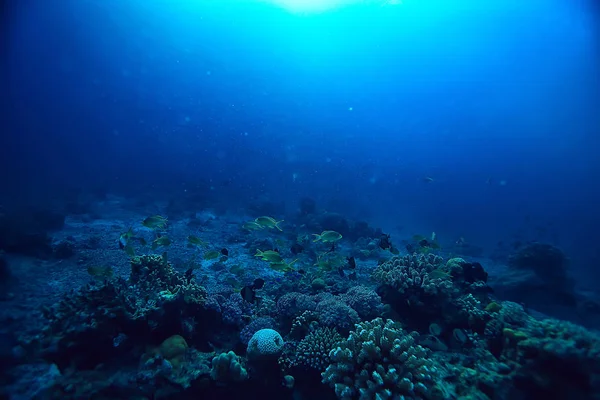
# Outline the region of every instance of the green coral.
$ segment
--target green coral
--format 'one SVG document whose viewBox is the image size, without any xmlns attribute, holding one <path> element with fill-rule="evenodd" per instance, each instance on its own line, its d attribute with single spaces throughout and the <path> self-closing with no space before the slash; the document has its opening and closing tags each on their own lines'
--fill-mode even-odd
<svg viewBox="0 0 600 400">
<path fill-rule="evenodd" d="M 394 398 L 413 399 L 423 399 L 442 398 L 440 389 L 435 382 L 438 376 L 438 365 L 431 359 L 429 350 L 417 344 L 418 333 L 406 333 L 398 322 L 378 318 L 372 321 L 356 324 L 356 330 L 351 332 L 349 337 L 330 352 L 331 363 L 322 374 L 322 381 L 334 388 L 338 399 L 390 399 Z"/>
<path fill-rule="evenodd" d="M 180 300 L 188 306 L 202 307 L 206 301 L 207 293 L 205 289 L 194 281 L 188 279 L 183 275 L 175 271 L 171 265 L 164 256 L 154 255 L 145 255 L 131 258 L 131 272 L 129 280 L 137 302 L 142 304 L 136 304 L 137 309 L 145 312 L 150 308 L 164 302 L 166 303 Z M 146 301 L 146 306 L 142 303 Z M 147 301 L 151 299 L 154 301 Z"/>
<path fill-rule="evenodd" d="M 452 290 L 452 283 L 447 274 L 440 273 L 444 265 L 441 257 L 432 254 L 424 255 L 412 255 L 396 256 L 378 266 L 373 273 L 373 277 L 380 283 L 391 286 L 400 293 L 419 291 L 431 294 Z"/>
<path fill-rule="evenodd" d="M 241 382 L 248 379 L 248 373 L 240 361 L 240 358 L 232 351 L 220 354 L 212 359 L 211 378 L 219 384 L 225 385 L 234 382 Z"/>
<path fill-rule="evenodd" d="M 48 349 L 48 358 L 62 366 L 62 360 L 72 360 L 76 358 L 79 363 L 98 363 L 104 354 L 113 354 L 112 340 L 118 332 L 131 337 L 148 337 L 149 333 L 164 330 L 171 331 L 173 324 L 182 325 L 211 316 L 205 307 L 207 291 L 193 280 L 175 271 L 163 256 L 147 255 L 131 259 L 131 275 L 127 281 L 119 277 L 92 282 L 79 290 L 68 293 L 56 304 L 43 310 L 43 315 L 48 321 L 47 326 L 38 339 L 42 341 L 42 346 Z M 193 333 L 194 325 L 187 333 Z"/>
<path fill-rule="evenodd" d="M 331 350 L 344 339 L 334 329 L 326 328 L 318 328 L 317 330 L 308 334 L 298 345 L 296 351 L 295 356 L 291 361 L 291 366 L 300 367 L 307 369 L 312 369 L 320 371 L 324 371 L 329 364 L 330 360 L 329 355 Z"/>
<path fill-rule="evenodd" d="M 539 321 L 532 318 L 527 326 L 516 332 L 518 340 L 508 344 L 516 347 L 516 352 L 512 353 L 513 357 L 510 357 L 511 352 L 504 353 L 519 364 L 517 373 L 522 377 L 526 377 L 536 384 L 537 390 L 549 393 L 562 393 L 569 394 L 570 398 L 583 398 L 578 396 L 589 396 L 594 388 L 598 390 L 600 379 L 600 336 L 582 327 L 569 322 L 552 319 L 547 319 Z M 504 329 L 505 334 L 509 329 Z"/>
<path fill-rule="evenodd" d="M 500 311 L 502 307 L 502 305 L 494 301 L 492 301 L 485 307 L 485 311 L 489 312 L 490 313 L 496 313 Z"/>
</svg>

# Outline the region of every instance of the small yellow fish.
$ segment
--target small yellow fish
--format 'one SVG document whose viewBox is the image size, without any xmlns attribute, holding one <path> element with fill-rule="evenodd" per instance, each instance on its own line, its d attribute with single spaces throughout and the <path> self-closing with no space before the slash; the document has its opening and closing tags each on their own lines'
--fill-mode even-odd
<svg viewBox="0 0 600 400">
<path fill-rule="evenodd" d="M 188 238 L 188 244 L 192 246 L 199 246 L 203 247 L 207 244 L 198 237 L 193 235 L 189 235 Z"/>
<path fill-rule="evenodd" d="M 275 228 L 279 230 L 279 231 L 283 231 L 279 225 L 284 221 L 282 220 L 277 222 L 274 218 L 266 216 L 262 216 L 255 219 L 255 222 L 261 226 L 261 227 L 268 228 Z"/>
<path fill-rule="evenodd" d="M 161 230 L 166 228 L 168 220 L 167 218 L 160 215 L 156 215 L 148 217 L 147 218 L 143 220 L 142 225 L 150 229 L 157 229 Z"/>
<path fill-rule="evenodd" d="M 339 233 L 335 231 L 323 231 L 320 235 L 318 234 L 313 234 L 314 239 L 313 242 L 317 242 L 320 241 L 324 243 L 332 243 L 338 241 L 342 239 L 342 235 Z"/>
<path fill-rule="evenodd" d="M 273 263 L 273 262 L 278 263 L 283 261 L 283 259 L 279 253 L 275 251 L 271 250 L 264 251 L 264 252 L 258 249 L 257 250 L 257 254 L 256 252 L 255 257 L 260 257 L 263 261 L 267 261 Z"/>
<path fill-rule="evenodd" d="M 227 283 L 235 289 L 241 289 L 242 285 L 240 284 L 238 280 L 233 277 L 227 277 L 225 280 L 226 284 Z"/>
<path fill-rule="evenodd" d="M 310 236 L 307 234 L 298 234 L 296 238 L 297 243 L 309 242 L 310 240 Z"/>
<path fill-rule="evenodd" d="M 438 268 L 428 273 L 429 277 L 432 279 L 451 279 L 451 277 L 450 273 L 442 269 Z"/>
<path fill-rule="evenodd" d="M 251 231 L 262 230 L 263 228 L 264 227 L 255 221 L 249 221 L 247 222 L 246 222 L 242 225 L 242 229 L 249 231 Z"/>
<path fill-rule="evenodd" d="M 134 257 L 135 255 L 135 251 L 134 247 L 130 244 L 127 244 L 124 248 L 125 253 L 130 257 Z"/>
<path fill-rule="evenodd" d="M 217 258 L 222 254 L 218 251 L 214 250 L 213 251 L 209 251 L 204 254 L 203 258 L 208 261 L 208 260 L 212 260 Z"/>
<path fill-rule="evenodd" d="M 294 270 L 293 268 L 293 264 L 294 264 L 298 261 L 297 259 L 289 263 L 283 262 L 285 261 L 277 262 L 271 262 L 269 265 L 273 270 L 281 272 L 289 272 Z"/>
<path fill-rule="evenodd" d="M 113 269 L 110 267 L 95 266 L 91 266 L 87 268 L 87 273 L 95 278 L 111 278 L 113 275 Z"/>
<path fill-rule="evenodd" d="M 123 249 L 128 245 L 130 241 L 133 237 L 133 230 L 131 226 L 128 230 L 120 235 L 118 243 L 120 248 Z"/>
<path fill-rule="evenodd" d="M 153 241 L 152 248 L 155 249 L 162 246 L 166 247 L 171 245 L 172 242 L 171 241 L 167 236 L 162 236 L 160 237 L 159 237 Z"/>
<path fill-rule="evenodd" d="M 241 265 L 237 264 L 230 268 L 230 272 L 235 275 L 240 275 L 244 273 L 244 269 Z"/>
</svg>

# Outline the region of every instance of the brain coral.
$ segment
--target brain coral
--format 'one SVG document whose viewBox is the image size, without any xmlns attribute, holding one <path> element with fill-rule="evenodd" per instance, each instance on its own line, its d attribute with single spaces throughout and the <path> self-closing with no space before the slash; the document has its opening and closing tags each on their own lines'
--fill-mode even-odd
<svg viewBox="0 0 600 400">
<path fill-rule="evenodd" d="M 284 343 L 283 339 L 279 333 L 272 329 L 261 329 L 254 334 L 248 343 L 247 352 L 248 358 L 256 360 L 263 359 L 276 359 L 282 351 Z"/>
</svg>

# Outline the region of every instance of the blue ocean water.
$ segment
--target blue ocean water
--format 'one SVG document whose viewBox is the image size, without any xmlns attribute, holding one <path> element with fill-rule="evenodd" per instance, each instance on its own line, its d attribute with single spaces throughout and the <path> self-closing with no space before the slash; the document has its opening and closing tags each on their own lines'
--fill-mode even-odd
<svg viewBox="0 0 600 400">
<path fill-rule="evenodd" d="M 285 240 L 271 247 L 289 247 L 293 236 L 347 229 L 344 258 L 362 250 L 355 222 L 366 222 L 375 241 L 387 233 L 400 254 L 410 254 L 422 239 L 435 244 L 435 255 L 478 261 L 495 277 L 501 276 L 511 256 L 532 243 L 560 249 L 568 260 L 568 273 L 593 309 L 599 289 L 600 161 L 600 50 L 599 7 L 591 1 L 541 0 L 518 1 L 364 0 L 311 1 L 291 0 L 4 0 L 2 4 L 0 85 L 0 164 L 2 171 L 0 247 L 15 277 L 35 262 L 53 263 L 52 287 L 29 288 L 58 296 L 61 272 L 78 267 L 85 284 L 85 267 L 103 263 L 101 258 L 84 258 L 90 234 L 117 255 L 104 263 L 112 267 L 129 262 L 116 241 L 133 224 L 135 237 L 157 240 L 140 225 L 146 216 L 168 216 L 174 266 L 184 272 L 185 238 L 190 234 L 212 242 L 216 250 L 246 242 L 252 255 L 259 240 Z M 282 221 L 285 238 L 232 238 L 243 223 L 263 215 Z M 32 234 L 48 235 L 54 257 L 63 240 L 73 241 L 75 255 L 60 265 L 41 255 Z M 272 279 L 273 271 L 253 271 L 238 282 L 241 287 L 256 278 Z M 599 313 L 574 322 L 597 328 Z M 369 274 L 376 266 L 380 255 L 363 262 Z M 565 319 L 572 312 L 540 310 Z M 313 262 L 301 260 L 295 268 L 309 269 Z M 47 221 L 58 213 L 58 227 Z M 329 225 L 323 222 L 324 215 L 336 220 Z M 235 350 L 219 342 L 219 350 Z M 302 219 L 313 212 L 317 219 Z"/>
</svg>

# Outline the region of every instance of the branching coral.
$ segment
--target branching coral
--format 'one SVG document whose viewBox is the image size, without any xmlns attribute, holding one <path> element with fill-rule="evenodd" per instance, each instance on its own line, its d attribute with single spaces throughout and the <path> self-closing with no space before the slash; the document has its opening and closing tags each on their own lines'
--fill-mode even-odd
<svg viewBox="0 0 600 400">
<path fill-rule="evenodd" d="M 440 391 L 435 382 L 438 372 L 438 366 L 429 357 L 429 351 L 416 343 L 417 333 L 408 333 L 403 331 L 399 323 L 378 318 L 372 321 L 356 324 L 356 330 L 351 332 L 349 337 L 330 353 L 331 363 L 322 375 L 323 381 L 335 389 L 337 397 L 341 399 L 386 399 L 397 398 L 412 399 L 437 398 Z"/>
<path fill-rule="evenodd" d="M 449 277 L 442 268 L 444 266 L 442 258 L 433 254 L 423 255 L 414 255 L 396 256 L 378 266 L 373 273 L 374 278 L 381 283 L 391 286 L 399 292 L 404 293 L 418 290 L 430 294 L 436 294 L 442 291 L 451 289 L 452 287 Z"/>
<path fill-rule="evenodd" d="M 233 383 L 241 382 L 248 379 L 248 373 L 240 361 L 240 358 L 232 351 L 220 354 L 212 359 L 211 378 L 221 385 L 225 385 Z"/>
<path fill-rule="evenodd" d="M 490 313 L 484 310 L 490 301 L 487 283 L 487 274 L 478 263 L 468 263 L 461 259 L 451 259 L 446 265 L 442 258 L 433 254 L 423 255 L 414 255 L 394 257 L 376 268 L 373 277 L 382 284 L 378 290 L 384 299 L 410 326 L 419 330 L 429 326 L 430 322 L 437 320 L 443 321 L 448 328 L 470 328 L 482 334 Z"/>
<path fill-rule="evenodd" d="M 269 317 L 259 317 L 252 320 L 249 324 L 244 327 L 240 333 L 240 341 L 246 346 L 254 334 L 258 331 L 262 329 L 276 329 L 276 322 L 273 318 Z"/>
<path fill-rule="evenodd" d="M 507 359 L 517 363 L 517 376 L 516 385 L 532 397 L 546 396 L 556 398 L 592 398 L 592 393 L 597 393 L 600 388 L 600 336 L 581 327 L 568 322 L 551 319 L 539 320 L 529 318 L 527 324 L 520 328 L 504 327 L 503 332 L 505 343 L 503 356 Z"/>
<path fill-rule="evenodd" d="M 280 317 L 289 318 L 293 318 L 305 311 L 314 311 L 316 307 L 316 302 L 308 295 L 296 292 L 290 292 L 280 297 L 277 302 L 277 312 Z"/>
<path fill-rule="evenodd" d="M 347 290 L 349 291 L 341 296 L 342 301 L 355 310 L 362 319 L 372 319 L 378 316 L 381 312 L 383 305 L 380 296 L 372 289 L 365 286 L 355 286 Z"/>
<path fill-rule="evenodd" d="M 319 316 L 319 322 L 325 326 L 338 329 L 341 332 L 348 332 L 352 326 L 360 321 L 360 317 L 356 311 L 341 301 L 337 298 L 331 298 L 333 299 L 323 301 L 318 304 L 316 310 Z"/>
<path fill-rule="evenodd" d="M 331 350 L 339 343 L 344 340 L 335 330 L 327 328 L 318 328 L 317 330 L 308 334 L 297 346 L 295 355 L 288 364 L 292 367 L 298 367 L 306 369 L 313 369 L 322 372 L 329 364 L 330 360 L 329 355 Z"/>
<path fill-rule="evenodd" d="M 96 360 L 117 352 L 113 344 L 113 338 L 119 334 L 130 336 L 140 336 L 151 332 L 155 335 L 164 334 L 166 338 L 180 330 L 193 334 L 198 333 L 191 329 L 182 329 L 208 314 L 205 307 L 206 293 L 204 288 L 175 271 L 163 257 L 150 255 L 133 258 L 131 262 L 132 269 L 129 281 L 118 278 L 88 285 L 80 290 L 69 294 L 53 307 L 45 309 L 44 314 L 50 323 L 40 338 L 44 346 L 48 349 L 47 356 L 54 361 L 69 359 L 76 363 L 95 365 Z"/>
</svg>

